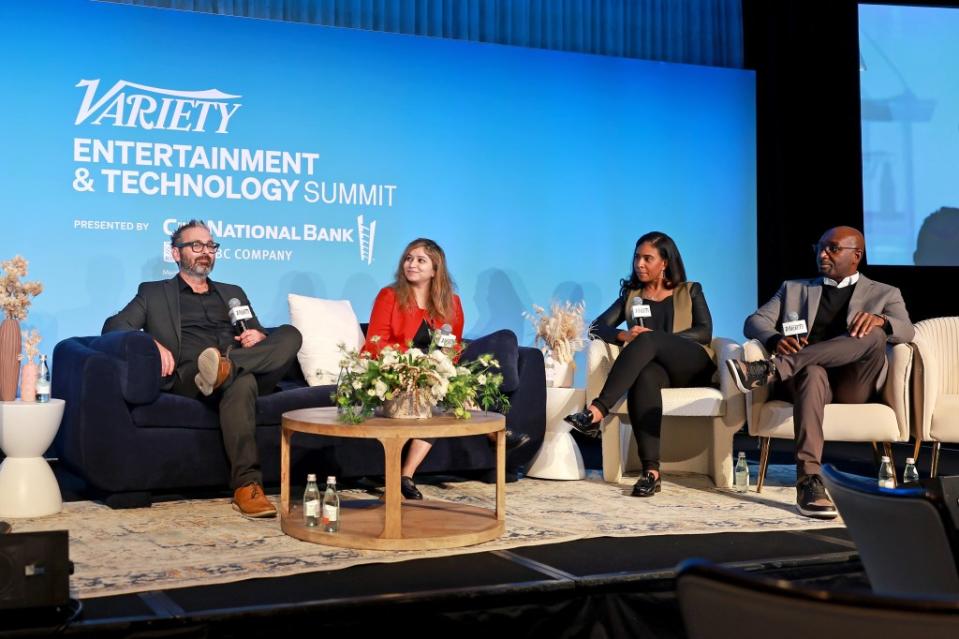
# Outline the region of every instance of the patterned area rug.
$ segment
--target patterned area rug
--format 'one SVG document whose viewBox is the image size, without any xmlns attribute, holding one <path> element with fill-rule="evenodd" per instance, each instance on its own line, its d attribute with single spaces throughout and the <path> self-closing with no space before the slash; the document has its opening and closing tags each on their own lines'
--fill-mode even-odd
<svg viewBox="0 0 959 639">
<path fill-rule="evenodd" d="M 205 585 L 323 570 L 334 570 L 365 563 L 391 562 L 561 542 L 593 537 L 811 529 L 838 526 L 842 522 L 821 522 L 799 516 L 794 507 L 795 492 L 788 478 L 778 479 L 774 472 L 763 492 L 742 494 L 715 488 L 705 476 L 665 474 L 662 492 L 652 499 L 630 498 L 631 478 L 616 486 L 593 476 L 585 481 L 560 482 L 527 478 L 507 486 L 507 533 L 499 539 L 471 547 L 444 550 L 391 552 L 336 548 L 299 541 L 281 533 L 278 520 L 249 521 L 235 514 L 227 499 L 164 502 L 145 509 L 115 510 L 93 502 L 67 502 L 62 513 L 52 517 L 14 521 L 14 532 L 69 529 L 71 558 L 76 565 L 70 588 L 74 597 L 85 598 L 160 589 Z M 436 485 L 420 484 L 426 497 L 488 507 L 494 504 L 494 487 L 477 481 Z M 360 490 L 355 496 L 368 496 Z"/>
</svg>

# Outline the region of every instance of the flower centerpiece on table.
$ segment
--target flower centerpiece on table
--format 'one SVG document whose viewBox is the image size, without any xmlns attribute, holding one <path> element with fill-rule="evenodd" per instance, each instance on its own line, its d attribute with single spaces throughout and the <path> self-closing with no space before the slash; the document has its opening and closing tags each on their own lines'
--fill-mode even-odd
<svg viewBox="0 0 959 639">
<path fill-rule="evenodd" d="M 384 347 L 376 358 L 365 352 L 347 351 L 341 344 L 341 370 L 336 389 L 332 397 L 340 413 L 340 420 L 346 423 L 358 423 L 373 415 L 378 408 L 388 416 L 428 417 L 432 407 L 439 406 L 453 413 L 456 418 L 468 420 L 470 407 L 480 407 L 485 410 L 495 408 L 503 412 L 509 410 L 509 400 L 500 389 L 503 379 L 498 362 L 489 354 L 485 354 L 470 362 L 458 363 L 451 358 L 452 349 L 431 348 L 427 351 L 411 347 L 404 352 L 391 346 Z M 426 408 L 415 415 L 408 410 L 395 411 L 396 406 L 411 406 Z"/>
<path fill-rule="evenodd" d="M 544 354 L 550 354 L 559 363 L 572 363 L 575 352 L 582 350 L 589 339 L 584 318 L 585 302 L 573 304 L 568 301 L 561 305 L 555 302 L 551 304 L 549 313 L 542 307 L 533 305 L 535 315 L 527 312 L 522 314 L 533 325 L 535 332 L 534 344 L 542 346 Z"/>
</svg>

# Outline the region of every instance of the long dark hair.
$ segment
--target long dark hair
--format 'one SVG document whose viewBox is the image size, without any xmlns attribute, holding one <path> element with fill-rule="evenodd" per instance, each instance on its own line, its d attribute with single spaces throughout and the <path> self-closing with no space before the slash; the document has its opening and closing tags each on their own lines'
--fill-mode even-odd
<svg viewBox="0 0 959 639">
<path fill-rule="evenodd" d="M 625 296 L 629 291 L 641 288 L 642 284 L 635 271 L 635 252 L 643 243 L 650 243 L 658 250 L 660 257 L 667 262 L 664 276 L 664 283 L 667 289 L 671 289 L 686 281 L 686 272 L 680 252 L 672 238 L 663 232 L 653 231 L 645 234 L 636 241 L 633 255 L 631 259 L 628 278 L 620 279 L 620 296 Z"/>
</svg>

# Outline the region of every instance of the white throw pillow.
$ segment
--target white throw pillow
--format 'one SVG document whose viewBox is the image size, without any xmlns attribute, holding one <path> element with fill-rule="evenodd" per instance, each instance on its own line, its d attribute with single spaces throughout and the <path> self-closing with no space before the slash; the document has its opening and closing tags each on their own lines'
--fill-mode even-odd
<svg viewBox="0 0 959 639">
<path fill-rule="evenodd" d="M 329 300 L 293 294 L 288 294 L 288 300 L 292 325 L 302 333 L 302 345 L 298 353 L 298 360 L 305 377 L 310 386 L 336 384 L 339 372 L 339 363 L 342 356 L 339 350 L 339 344 L 344 344 L 348 350 L 359 350 L 365 341 L 360 325 L 349 300 Z"/>
</svg>

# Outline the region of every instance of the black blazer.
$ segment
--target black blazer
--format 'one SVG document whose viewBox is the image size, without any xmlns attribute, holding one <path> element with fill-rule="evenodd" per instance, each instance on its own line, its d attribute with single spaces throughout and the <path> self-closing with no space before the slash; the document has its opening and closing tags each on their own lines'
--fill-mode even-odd
<svg viewBox="0 0 959 639">
<path fill-rule="evenodd" d="M 115 315 L 108 318 L 103 325 L 102 334 L 119 331 L 143 330 L 174 354 L 175 361 L 179 362 L 181 338 L 179 295 L 180 276 L 176 275 L 172 279 L 141 283 L 135 297 L 121 310 Z M 244 305 L 250 306 L 248 298 L 240 286 L 217 282 L 213 282 L 216 291 L 226 307 L 230 298 L 236 298 Z M 254 313 L 252 319 L 246 321 L 247 327 L 265 332 Z M 173 375 L 163 379 L 162 388 L 167 389 L 173 384 Z"/>
</svg>

